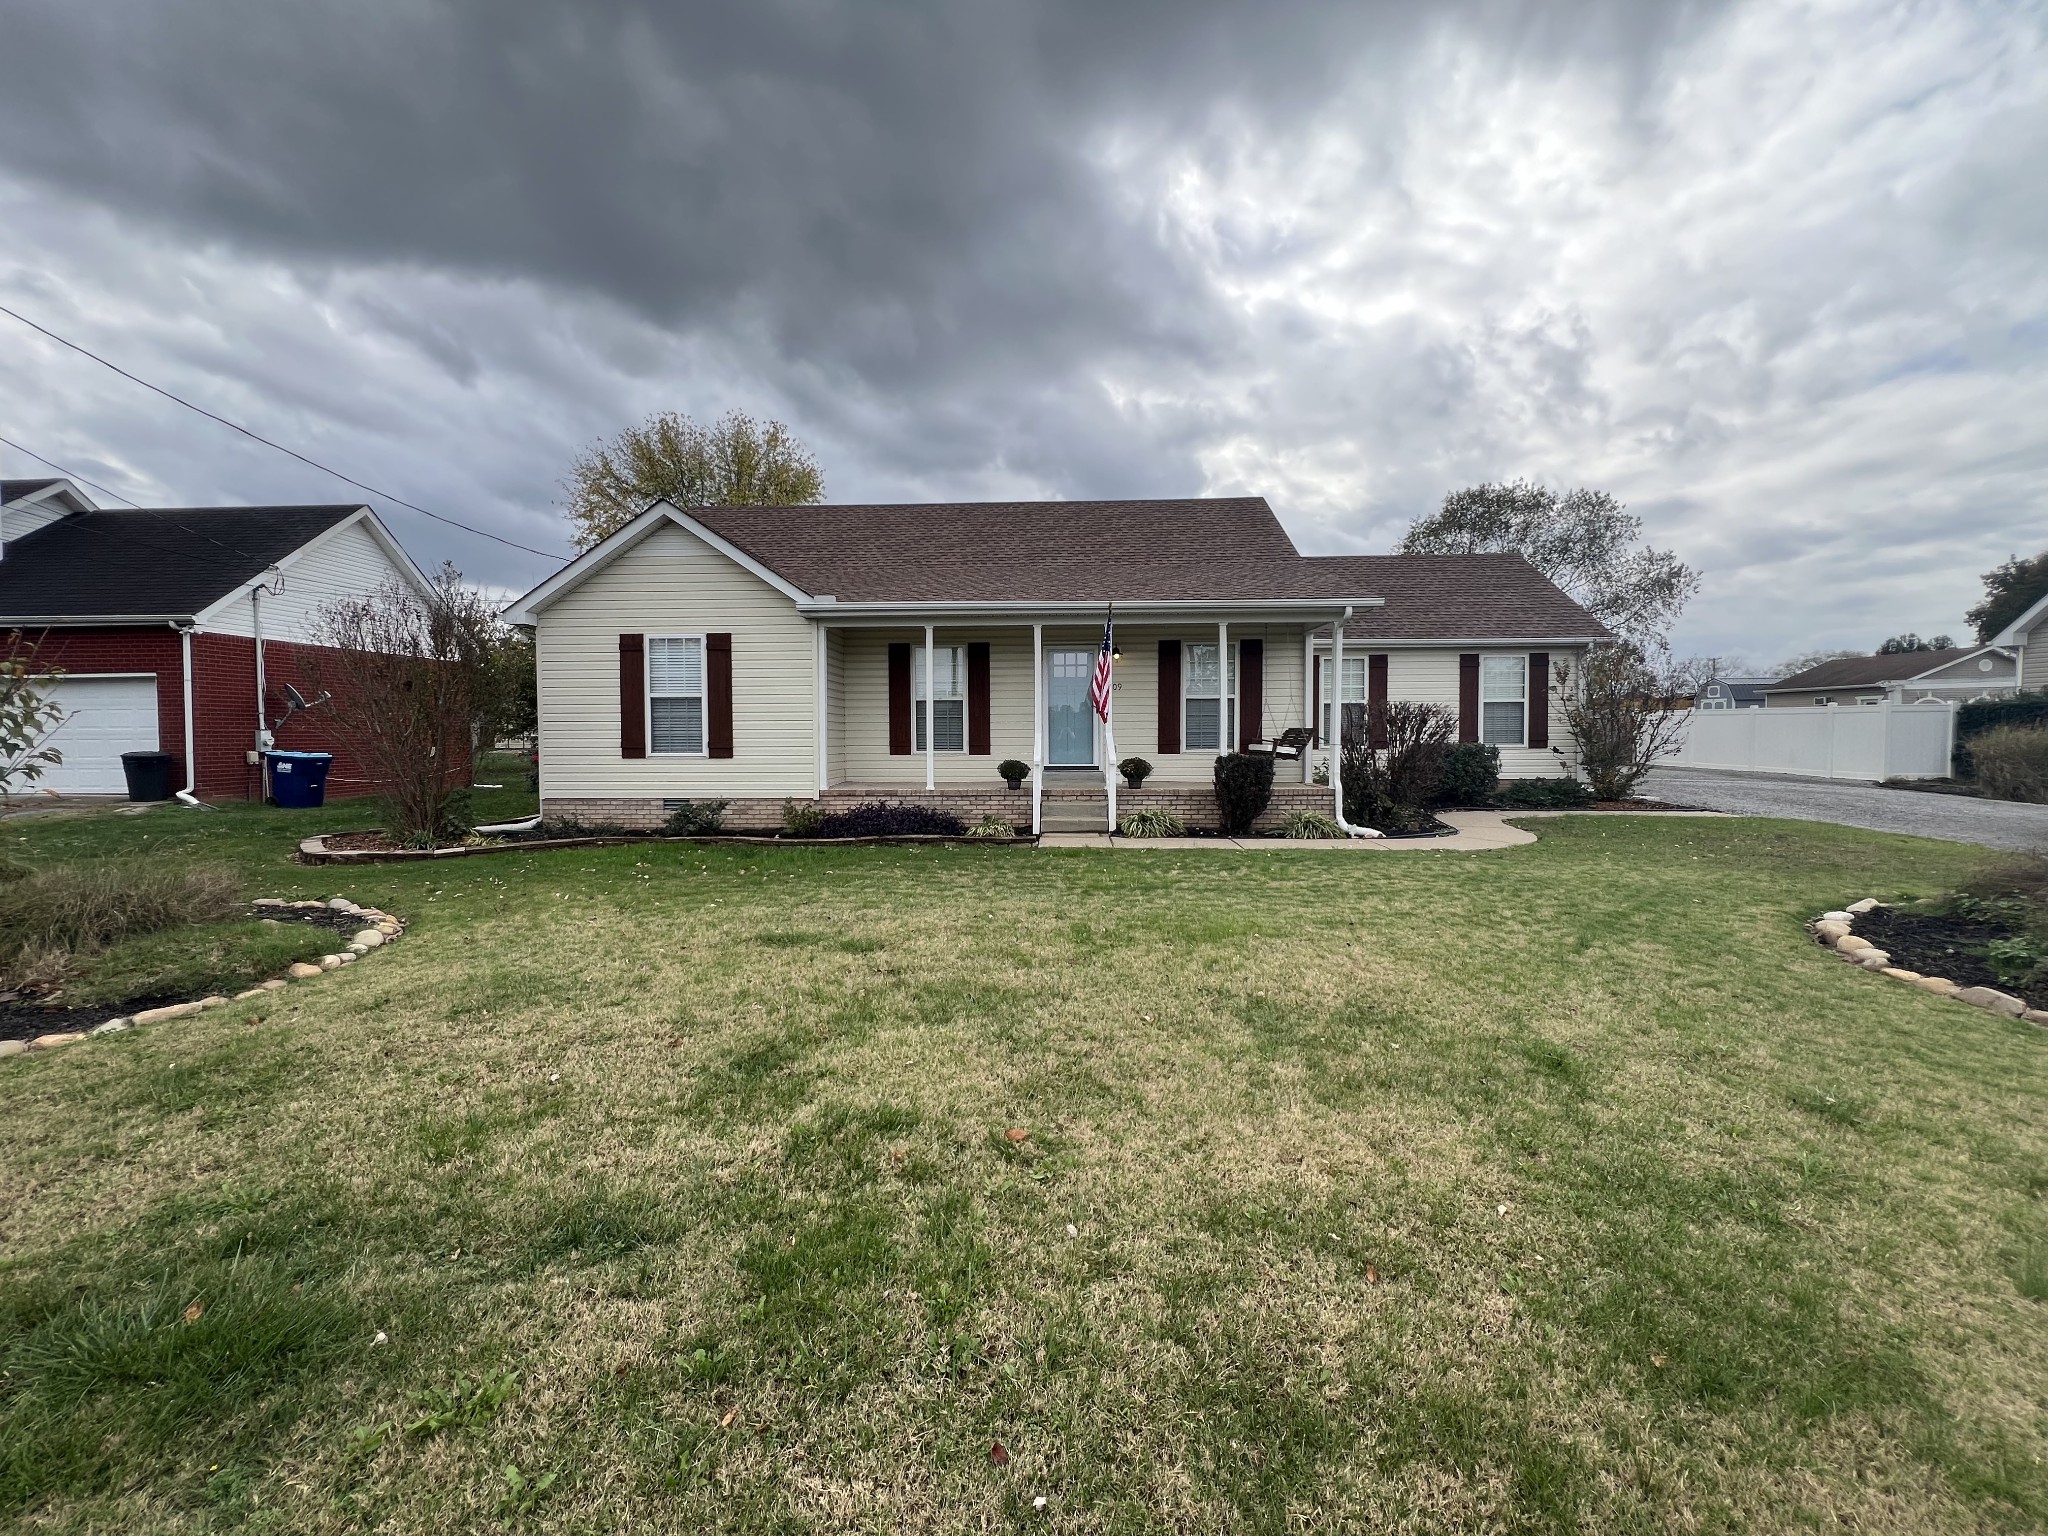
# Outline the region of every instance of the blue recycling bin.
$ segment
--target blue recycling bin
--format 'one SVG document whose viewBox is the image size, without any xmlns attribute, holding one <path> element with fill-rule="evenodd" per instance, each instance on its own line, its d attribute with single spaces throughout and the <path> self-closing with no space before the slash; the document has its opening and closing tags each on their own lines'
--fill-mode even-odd
<svg viewBox="0 0 2048 1536">
<path fill-rule="evenodd" d="M 323 805 L 325 785 L 332 760 L 331 754 L 322 752 L 270 751 L 265 756 L 272 803 L 283 808 L 315 808 Z"/>
</svg>

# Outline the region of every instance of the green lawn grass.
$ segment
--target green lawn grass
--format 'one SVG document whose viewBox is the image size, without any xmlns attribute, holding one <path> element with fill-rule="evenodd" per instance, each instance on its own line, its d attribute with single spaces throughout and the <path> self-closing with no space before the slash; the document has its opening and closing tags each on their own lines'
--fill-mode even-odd
<svg viewBox="0 0 2048 1536">
<path fill-rule="evenodd" d="M 646 1530 L 2027 1531 L 2048 1524 L 2048 1035 L 1842 967 L 1804 939 L 1801 919 L 1852 897 L 1931 894 L 1976 857 L 1951 846 L 1785 822 L 1612 819 L 1541 823 L 1536 846 L 1480 855 L 630 847 L 338 871 L 284 861 L 304 829 L 369 824 L 363 807 L 0 823 L 6 851 L 33 862 L 134 851 L 238 861 L 261 892 L 374 901 L 413 924 L 390 952 L 286 993 L 0 1067 L 0 1517 L 52 1530 Z"/>
</svg>

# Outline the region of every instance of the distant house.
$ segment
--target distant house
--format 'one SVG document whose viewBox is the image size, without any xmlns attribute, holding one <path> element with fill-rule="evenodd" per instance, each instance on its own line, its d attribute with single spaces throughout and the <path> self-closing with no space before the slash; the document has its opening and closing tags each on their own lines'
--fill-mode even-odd
<svg viewBox="0 0 2048 1536">
<path fill-rule="evenodd" d="M 122 752 L 163 750 L 175 758 L 175 782 L 203 799 L 261 798 L 263 779 L 256 755 L 284 711 L 287 684 L 312 697 L 326 652 L 317 644 L 317 613 L 331 598 L 368 592 L 395 579 L 425 589 L 427 580 L 369 508 L 361 505 L 130 509 L 100 509 L 70 480 L 0 480 L 0 632 L 18 629 L 39 643 L 38 662 L 63 672 L 52 693 L 68 716 L 52 740 L 65 756 L 37 787 L 74 794 L 123 794 Z M 344 796 L 374 789 L 317 708 L 278 730 L 277 747 L 334 751 L 329 793 Z"/>
<path fill-rule="evenodd" d="M 2048 596 L 2043 596 L 1991 639 L 1990 645 L 2011 652 L 2016 659 L 2016 690 L 2037 691 L 2048 690 Z M 2029 659 L 2031 633 L 2038 628 L 2043 634 L 2042 653 Z"/>
<path fill-rule="evenodd" d="M 1776 680 L 1763 676 L 1717 675 L 1702 685 L 1696 696 L 1695 708 L 1712 710 L 1763 708 L 1767 705 L 1764 690 Z"/>
<path fill-rule="evenodd" d="M 2015 650 L 1992 644 L 1940 650 L 1890 653 L 1833 660 L 1766 684 L 1760 691 L 1771 708 L 1835 705 L 1877 705 L 1889 698 L 1893 703 L 1959 702 L 2014 693 L 2019 687 L 2019 660 Z"/>
</svg>

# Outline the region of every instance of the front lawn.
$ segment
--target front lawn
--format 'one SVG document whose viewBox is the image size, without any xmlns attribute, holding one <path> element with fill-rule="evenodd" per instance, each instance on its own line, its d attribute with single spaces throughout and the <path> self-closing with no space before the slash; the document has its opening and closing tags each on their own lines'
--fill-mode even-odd
<svg viewBox="0 0 2048 1536">
<path fill-rule="evenodd" d="M 401 945 L 285 993 L 0 1066 L 0 1518 L 54 1530 L 1067 1530 L 2030 1530 L 2048 1520 L 2048 1034 L 1844 967 L 1806 940 L 1800 921 L 1852 897 L 1932 894 L 1971 866 L 1975 850 L 1806 824 L 1649 818 L 1542 823 L 1537 846 L 1481 855 L 629 847 L 337 871 L 283 862 L 303 829 L 367 824 L 367 812 L 165 811 L 0 827 L 3 850 L 36 863 L 132 850 L 241 863 L 256 894 L 356 897 L 412 922 Z"/>
</svg>

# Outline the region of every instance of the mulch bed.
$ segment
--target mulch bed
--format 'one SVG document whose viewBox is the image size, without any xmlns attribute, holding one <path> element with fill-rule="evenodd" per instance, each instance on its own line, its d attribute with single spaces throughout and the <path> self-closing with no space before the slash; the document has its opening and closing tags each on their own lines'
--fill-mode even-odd
<svg viewBox="0 0 2048 1536">
<path fill-rule="evenodd" d="M 60 991 L 55 1001 L 44 1001 L 35 996 L 0 992 L 0 1040 L 29 1040 L 45 1034 L 83 1031 L 110 1020 L 146 1010 L 191 1001 L 185 996 L 151 995 L 74 1007 L 63 1004 Z M 235 921 L 255 919 L 323 927 L 346 937 L 366 926 L 361 917 L 324 908 L 252 907 Z"/>
<path fill-rule="evenodd" d="M 2015 936 L 2015 930 L 2005 923 L 1882 906 L 1857 916 L 1852 931 L 1890 955 L 1892 965 L 1928 976 L 1946 977 L 1961 987 L 1986 986 L 2026 1000 L 2030 1007 L 2048 1008 L 2048 993 L 2037 986 L 2031 995 L 2002 980 L 1981 952 L 1988 942 Z"/>
</svg>

